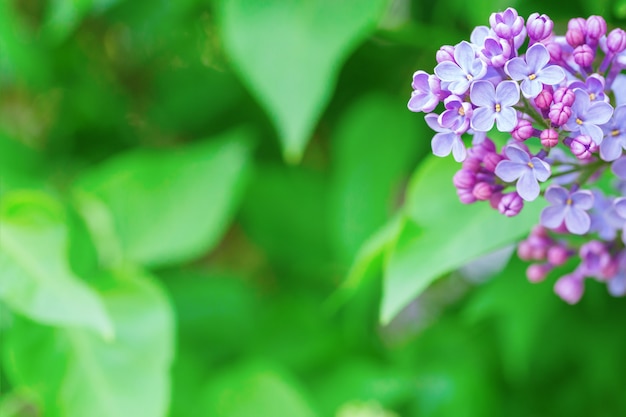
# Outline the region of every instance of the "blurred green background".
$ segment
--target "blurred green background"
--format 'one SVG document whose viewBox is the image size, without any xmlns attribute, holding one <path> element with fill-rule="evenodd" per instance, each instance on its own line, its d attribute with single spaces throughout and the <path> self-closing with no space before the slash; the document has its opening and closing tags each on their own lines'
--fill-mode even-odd
<svg viewBox="0 0 626 417">
<path fill-rule="evenodd" d="M 461 206 L 452 187 L 453 161 L 429 157 L 431 133 L 420 116 L 406 110 L 414 70 L 432 72 L 438 47 L 468 39 L 474 25 L 487 25 L 490 13 L 514 6 L 524 18 L 534 11 L 550 15 L 561 35 L 570 18 L 599 13 L 614 27 L 626 27 L 626 0 L 547 2 L 361 0 L 1 0 L 0 5 L 0 315 L 1 340 L 0 407 L 1 417 L 223 417 L 626 416 L 626 302 L 607 295 L 604 284 L 589 282 L 582 302 L 568 307 L 551 292 L 555 276 L 536 286 L 526 282 L 524 265 L 506 250 L 536 223 L 538 210 L 529 207 L 520 218 L 507 219 L 485 206 Z M 500 255 L 469 268 L 463 265 L 502 247 Z"/>
</svg>

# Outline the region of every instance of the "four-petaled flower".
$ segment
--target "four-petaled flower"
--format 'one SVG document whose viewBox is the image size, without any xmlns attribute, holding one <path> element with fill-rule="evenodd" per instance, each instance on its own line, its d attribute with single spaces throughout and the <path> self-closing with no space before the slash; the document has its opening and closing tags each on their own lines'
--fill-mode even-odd
<svg viewBox="0 0 626 417">
<path fill-rule="evenodd" d="M 541 224 L 545 227 L 553 229 L 557 228 L 564 223 L 569 232 L 580 235 L 589 231 L 591 220 L 589 215 L 586 211 L 593 207 L 594 199 L 593 194 L 587 190 L 578 190 L 574 192 L 570 192 L 566 189 L 558 185 L 552 185 L 545 191 L 545 199 L 552 205 L 543 209 L 540 218 Z"/>
<path fill-rule="evenodd" d="M 487 65 L 481 59 L 477 58 L 473 47 L 468 42 L 463 41 L 454 48 L 454 56 L 455 62 L 445 61 L 437 65 L 434 70 L 435 74 L 443 81 L 449 83 L 447 87 L 452 94 L 463 95 L 469 88 L 471 83 L 475 80 L 481 79 L 487 72 Z"/>
<path fill-rule="evenodd" d="M 524 150 L 514 145 L 509 145 L 504 148 L 504 152 L 508 159 L 500 161 L 496 167 L 495 174 L 505 182 L 512 182 L 517 180 L 516 187 L 517 192 L 524 200 L 531 201 L 536 199 L 540 192 L 540 187 L 538 181 L 546 181 L 549 177 L 551 173 L 550 165 L 538 157 L 532 157 Z"/>
<path fill-rule="evenodd" d="M 435 114 L 429 114 L 425 116 L 425 120 L 431 129 L 438 133 L 432 138 L 431 147 L 434 155 L 442 157 L 448 156 L 452 152 L 454 159 L 458 162 L 465 160 L 467 153 L 466 149 L 463 143 L 459 132 L 450 128 L 441 126 L 438 120 L 438 116 Z"/>
<path fill-rule="evenodd" d="M 508 80 L 500 83 L 495 87 L 489 81 L 476 81 L 472 86 L 470 90 L 470 98 L 473 104 L 477 106 L 473 113 L 471 121 L 471 128 L 477 131 L 489 131 L 495 122 L 499 131 L 505 132 L 509 132 L 513 130 L 517 123 L 517 119 L 516 110 L 512 107 L 519 102 L 520 94 L 518 85 L 513 81 Z"/>
<path fill-rule="evenodd" d="M 611 121 L 602 127 L 605 136 L 600 145 L 600 154 L 601 158 L 607 161 L 612 161 L 618 159 L 622 154 L 622 149 L 626 149 L 626 105 L 621 105 L 616 108 L 613 114 Z"/>
<path fill-rule="evenodd" d="M 604 135 L 602 130 L 599 126 L 609 121 L 613 113 L 613 109 L 611 105 L 602 101 L 597 101 L 591 102 L 588 93 L 582 89 L 574 89 L 575 99 L 574 103 L 571 107 L 572 113 L 567 122 L 565 123 L 564 128 L 571 132 L 590 136 L 596 145 L 600 145 Z"/>
<path fill-rule="evenodd" d="M 550 55 L 544 44 L 536 43 L 527 50 L 525 59 L 518 57 L 512 59 L 505 64 L 505 71 L 514 81 L 521 81 L 521 91 L 525 98 L 535 98 L 542 90 L 544 85 L 554 85 L 560 83 L 565 77 L 565 72 L 561 67 L 554 65 L 547 65 L 550 60 Z"/>
</svg>

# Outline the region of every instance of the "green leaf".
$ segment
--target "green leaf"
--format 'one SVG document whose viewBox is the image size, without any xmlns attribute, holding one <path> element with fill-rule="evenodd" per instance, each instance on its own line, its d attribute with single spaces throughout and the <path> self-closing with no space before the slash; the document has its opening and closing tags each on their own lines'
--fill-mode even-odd
<svg viewBox="0 0 626 417">
<path fill-rule="evenodd" d="M 115 340 L 107 342 L 86 331 L 71 327 L 46 327 L 18 318 L 8 333 L 5 360 L 10 379 L 16 385 L 29 387 L 40 395 L 43 400 L 44 408 L 42 415 L 56 417 L 108 417 L 131 416 L 154 417 L 164 416 L 167 410 L 169 398 L 169 369 L 173 354 L 173 317 L 168 301 L 160 288 L 147 277 L 136 271 L 127 270 L 116 274 L 116 285 L 101 293 L 106 307 L 114 322 L 116 335 Z"/>
<path fill-rule="evenodd" d="M 203 396 L 204 400 L 204 407 L 202 415 L 218 417 L 247 417 L 256 415 L 261 416 L 284 417 L 314 417 L 316 414 L 303 396 L 294 380 L 284 372 L 268 364 L 252 362 L 231 369 L 208 385 Z"/>
<path fill-rule="evenodd" d="M 219 241 L 229 224 L 248 181 L 251 155 L 251 146 L 248 135 L 242 131 L 227 133 L 219 138 L 169 150 L 136 150 L 112 159 L 89 172 L 77 182 L 78 188 L 101 199 L 111 210 L 122 248 L 129 259 L 141 264 L 151 266 L 162 266 L 192 260 L 212 249 Z"/>
<path fill-rule="evenodd" d="M 266 110 L 278 131 L 285 159 L 291 162 L 299 161 L 319 117 L 330 99 L 340 68 L 347 57 L 364 38 L 373 30 L 386 2 L 382 0 L 315 0 L 271 0 L 261 2 L 254 0 L 217 1 L 223 41 L 236 69 L 246 85 Z"/>
<path fill-rule="evenodd" d="M 109 339 L 113 337 L 113 327 L 98 295 L 86 284 L 71 271 L 67 255 L 68 235 L 65 214 L 61 205 L 47 195 L 42 193 L 21 191 L 7 194 L 0 209 L 0 270 L 2 278 L 0 289 L 0 297 L 11 309 L 36 321 L 53 325 L 70 325 L 84 327 L 97 331 L 104 337 Z"/>
<path fill-rule="evenodd" d="M 385 270 L 384 288 L 381 312 L 381 321 L 386 324 L 404 307 L 438 277 L 459 267 L 476 258 L 516 241 L 528 233 L 534 224 L 538 222 L 540 210 L 544 205 L 539 201 L 528 203 L 518 216 L 511 218 L 506 217 L 490 207 L 488 203 L 477 203 L 470 205 L 464 205 L 459 202 L 452 181 L 453 174 L 461 167 L 449 158 L 443 159 L 432 156 L 425 161 L 415 175 L 409 190 L 406 206 L 407 219 L 404 228 L 390 253 Z"/>
<path fill-rule="evenodd" d="M 333 150 L 332 154 L 334 171 L 331 186 L 332 232 L 334 236 L 335 249 L 339 259 L 349 263 L 365 240 L 386 223 L 399 204 L 401 192 L 420 151 L 427 147 L 429 142 L 421 140 L 419 127 L 424 125 L 410 112 L 397 112 L 397 101 L 380 94 L 376 95 L 372 94 L 361 99 L 346 112 L 341 121 L 332 140 Z"/>
</svg>

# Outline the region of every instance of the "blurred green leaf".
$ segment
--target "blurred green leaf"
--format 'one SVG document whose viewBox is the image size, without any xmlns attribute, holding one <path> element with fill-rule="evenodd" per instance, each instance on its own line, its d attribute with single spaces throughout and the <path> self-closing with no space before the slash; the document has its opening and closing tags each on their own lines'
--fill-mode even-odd
<svg viewBox="0 0 626 417">
<path fill-rule="evenodd" d="M 42 415 L 54 417 L 113 417 L 128 416 L 159 417 L 165 415 L 169 400 L 169 369 L 173 354 L 173 317 L 168 301 L 160 288 L 153 283 L 150 278 L 137 271 L 127 270 L 116 274 L 117 285 L 108 289 L 101 294 L 115 327 L 115 340 L 107 342 L 82 329 L 71 327 L 46 327 L 18 318 L 8 333 L 6 351 L 9 374 L 17 385 L 26 385 L 40 394 L 44 401 L 44 410 Z"/>
<path fill-rule="evenodd" d="M 284 417 L 312 417 L 317 415 L 313 410 L 295 382 L 288 374 L 269 364 L 250 362 L 229 370 L 222 375 L 216 377 L 207 387 L 203 396 L 203 415 L 217 417 L 238 417 L 261 416 Z"/>
<path fill-rule="evenodd" d="M 220 16 L 223 41 L 236 69 L 249 89 L 263 105 L 278 131 L 285 159 L 291 162 L 299 161 L 319 117 L 329 101 L 340 69 L 344 61 L 357 45 L 373 30 L 386 2 L 385 0 L 347 1 L 319 0 L 273 0 L 261 2 L 253 0 L 234 0 L 217 3 Z"/>
<path fill-rule="evenodd" d="M 416 173 L 409 188 L 406 206 L 407 222 L 389 256 L 385 271 L 383 298 L 381 310 L 381 321 L 386 324 L 405 306 L 438 277 L 457 268 L 478 257 L 493 251 L 526 235 L 533 225 L 537 223 L 543 205 L 538 201 L 529 205 L 516 217 L 508 218 L 491 208 L 487 202 L 464 205 L 459 202 L 451 179 L 460 166 L 450 158 L 443 159 L 432 156 L 423 163 Z"/>
<path fill-rule="evenodd" d="M 347 263 L 351 262 L 362 243 L 386 222 L 394 211 L 399 206 L 404 177 L 408 176 L 417 159 L 417 155 L 428 146 L 428 142 L 422 140 L 419 129 L 422 125 L 409 111 L 398 111 L 399 103 L 387 96 L 379 94 L 366 96 L 353 105 L 342 118 L 333 136 L 333 174 L 331 190 L 332 231 L 337 257 Z"/>
<path fill-rule="evenodd" d="M 12 309 L 36 321 L 54 325 L 70 325 L 84 327 L 97 331 L 107 339 L 113 338 L 113 327 L 98 295 L 92 290 L 71 271 L 68 261 L 68 229 L 63 208 L 57 201 L 43 193 L 22 191 L 6 195 L 0 210 L 0 269 L 3 280 L 0 289 L 0 298 Z"/>
<path fill-rule="evenodd" d="M 212 249 L 219 241 L 229 224 L 249 179 L 252 146 L 248 134 L 243 131 L 234 131 L 214 139 L 168 150 L 135 150 L 112 159 L 86 173 L 77 183 L 78 188 L 102 199 L 112 212 L 123 248 L 129 259 L 148 266 L 162 266 L 191 260 Z"/>
</svg>

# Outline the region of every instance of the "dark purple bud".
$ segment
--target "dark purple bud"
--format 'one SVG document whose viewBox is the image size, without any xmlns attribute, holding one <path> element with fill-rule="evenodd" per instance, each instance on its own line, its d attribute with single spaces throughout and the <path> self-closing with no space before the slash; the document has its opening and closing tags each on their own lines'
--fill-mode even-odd
<svg viewBox="0 0 626 417">
<path fill-rule="evenodd" d="M 461 189 L 469 189 L 473 188 L 476 182 L 476 177 L 475 172 L 464 169 L 460 169 L 462 170 L 457 171 L 453 178 L 453 183 L 456 188 Z"/>
<path fill-rule="evenodd" d="M 535 132 L 535 130 L 530 121 L 525 119 L 519 119 L 517 124 L 511 133 L 512 137 L 518 142 L 522 142 L 533 136 Z"/>
<path fill-rule="evenodd" d="M 436 59 L 437 63 L 440 63 L 448 61 L 451 62 L 455 62 L 454 57 L 454 47 L 449 45 L 443 45 L 436 53 Z"/>
<path fill-rule="evenodd" d="M 457 189 L 457 194 L 461 203 L 466 204 L 470 204 L 476 202 L 476 198 L 473 194 L 471 189 Z"/>
<path fill-rule="evenodd" d="M 597 45 L 598 41 L 602 36 L 606 34 L 607 26 L 606 21 L 600 16 L 592 15 L 587 19 L 586 24 L 586 34 L 588 38 L 594 46 Z"/>
<path fill-rule="evenodd" d="M 548 85 L 544 85 L 544 87 L 537 97 L 535 97 L 534 101 L 537 107 L 542 110 L 548 110 L 553 100 L 553 91 L 552 87 Z"/>
<path fill-rule="evenodd" d="M 523 200 L 517 192 L 511 192 L 503 195 L 499 202 L 498 206 L 498 210 L 507 217 L 511 217 L 517 215 L 522 210 L 523 206 Z"/>
<path fill-rule="evenodd" d="M 492 173 L 495 172 L 495 168 L 499 162 L 503 160 L 505 158 L 499 154 L 495 152 L 490 152 L 484 156 L 483 161 L 483 165 L 485 169 Z"/>
<path fill-rule="evenodd" d="M 468 157 L 463 161 L 462 166 L 463 169 L 468 170 L 473 172 L 477 172 L 480 170 L 481 166 L 481 160 L 477 158 L 473 157 Z"/>
<path fill-rule="evenodd" d="M 544 280 L 549 272 L 552 270 L 552 266 L 548 264 L 532 264 L 526 269 L 526 274 L 529 281 L 533 283 L 538 283 Z"/>
<path fill-rule="evenodd" d="M 582 160 L 589 159 L 592 155 L 592 153 L 597 151 L 598 147 L 589 135 L 579 135 L 573 139 L 569 145 L 572 152 L 578 159 Z"/>
<path fill-rule="evenodd" d="M 626 49 L 626 32 L 619 28 L 615 28 L 617 29 L 612 30 L 607 37 L 607 47 L 610 52 L 616 54 L 621 52 Z"/>
<path fill-rule="evenodd" d="M 477 200 L 485 201 L 490 199 L 493 193 L 492 186 L 486 182 L 477 182 L 473 189 L 472 193 Z"/>
<path fill-rule="evenodd" d="M 547 129 L 543 131 L 542 131 L 540 135 L 541 144 L 546 147 L 550 148 L 554 147 L 558 144 L 559 140 L 559 136 L 557 131 L 554 129 Z"/>
<path fill-rule="evenodd" d="M 553 125 L 558 127 L 562 126 L 567 122 L 570 117 L 572 113 L 571 108 L 563 103 L 556 103 L 551 106 L 548 114 L 549 118 Z"/>
<path fill-rule="evenodd" d="M 570 304 L 576 304 L 582 297 L 584 290 L 583 277 L 578 274 L 575 271 L 574 273 L 563 276 L 555 283 L 554 290 L 557 295 L 566 302 Z"/>
<path fill-rule="evenodd" d="M 579 65 L 583 67 L 589 67 L 593 62 L 595 58 L 595 51 L 587 44 L 583 44 L 574 48 L 573 54 L 575 62 Z"/>
<path fill-rule="evenodd" d="M 565 247 L 556 245 L 558 246 L 553 246 L 548 249 L 547 254 L 547 259 L 550 264 L 555 266 L 559 266 L 564 264 L 570 257 L 570 253 Z"/>
<path fill-rule="evenodd" d="M 575 100 L 575 95 L 574 91 L 566 87 L 560 87 L 554 92 L 553 97 L 554 103 L 562 103 L 566 106 L 572 106 Z"/>
</svg>

